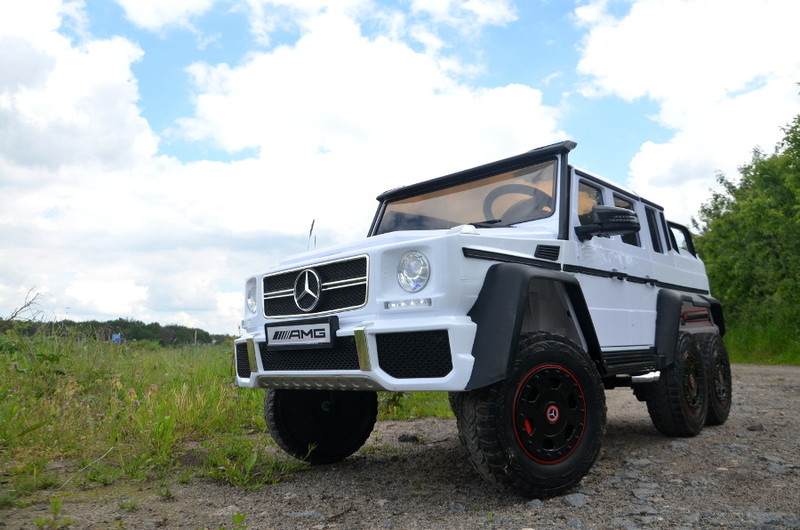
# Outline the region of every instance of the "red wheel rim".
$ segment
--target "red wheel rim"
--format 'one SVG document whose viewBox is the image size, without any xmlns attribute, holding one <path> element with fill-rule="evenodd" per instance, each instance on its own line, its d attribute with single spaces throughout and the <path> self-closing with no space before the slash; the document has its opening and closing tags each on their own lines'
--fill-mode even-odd
<svg viewBox="0 0 800 530">
<path fill-rule="evenodd" d="M 548 464 L 555 464 L 562 461 L 571 455 L 580 444 L 587 425 L 587 411 L 585 394 L 581 385 L 573 374 L 563 366 L 551 364 L 536 367 L 525 376 L 517 387 L 512 411 L 514 433 L 519 446 L 529 458 L 539 463 Z"/>
</svg>

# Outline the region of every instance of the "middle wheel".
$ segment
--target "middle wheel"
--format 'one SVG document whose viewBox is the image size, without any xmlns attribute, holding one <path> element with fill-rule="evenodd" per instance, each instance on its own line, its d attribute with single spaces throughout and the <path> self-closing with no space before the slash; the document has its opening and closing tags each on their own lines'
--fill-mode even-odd
<svg viewBox="0 0 800 530">
<path fill-rule="evenodd" d="M 563 336 L 537 332 L 523 337 L 507 378 L 491 386 L 463 394 L 458 404 L 457 419 L 460 433 L 476 470 L 486 478 L 528 497 L 546 497 L 558 494 L 576 485 L 592 466 L 598 455 L 605 429 L 606 415 L 605 396 L 600 376 L 592 360 L 579 346 Z"/>
</svg>

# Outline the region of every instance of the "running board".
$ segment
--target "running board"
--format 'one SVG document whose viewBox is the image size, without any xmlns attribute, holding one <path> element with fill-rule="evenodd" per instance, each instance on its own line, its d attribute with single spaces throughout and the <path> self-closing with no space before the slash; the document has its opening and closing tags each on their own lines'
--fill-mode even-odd
<svg viewBox="0 0 800 530">
<path fill-rule="evenodd" d="M 626 375 L 620 375 L 604 378 L 603 382 L 606 389 L 611 389 L 619 387 L 633 387 L 634 385 L 656 383 L 660 378 L 660 371 L 652 371 L 647 373 L 632 376 Z"/>
</svg>

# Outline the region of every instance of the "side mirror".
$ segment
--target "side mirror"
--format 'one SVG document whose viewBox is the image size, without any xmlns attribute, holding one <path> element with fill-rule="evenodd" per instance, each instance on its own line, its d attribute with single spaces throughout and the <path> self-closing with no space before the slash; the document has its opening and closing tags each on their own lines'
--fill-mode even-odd
<svg viewBox="0 0 800 530">
<path fill-rule="evenodd" d="M 630 210 L 623 208 L 609 206 L 595 205 L 590 214 L 590 224 L 575 227 L 575 232 L 581 242 L 596 236 L 604 236 L 621 235 L 638 232 L 640 229 L 640 225 L 637 214 Z"/>
</svg>

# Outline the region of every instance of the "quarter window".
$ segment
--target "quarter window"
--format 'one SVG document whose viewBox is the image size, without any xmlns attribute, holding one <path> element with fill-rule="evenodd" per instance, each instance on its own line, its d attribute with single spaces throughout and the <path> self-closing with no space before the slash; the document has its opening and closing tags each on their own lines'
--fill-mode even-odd
<svg viewBox="0 0 800 530">
<path fill-rule="evenodd" d="M 660 235 L 656 213 L 652 208 L 646 208 L 646 217 L 654 252 L 664 253 L 664 251 Z"/>
</svg>

